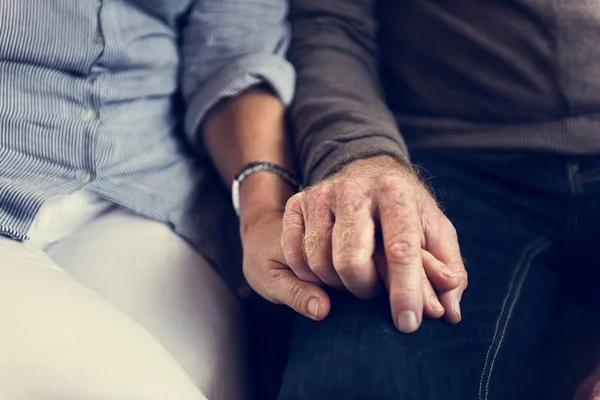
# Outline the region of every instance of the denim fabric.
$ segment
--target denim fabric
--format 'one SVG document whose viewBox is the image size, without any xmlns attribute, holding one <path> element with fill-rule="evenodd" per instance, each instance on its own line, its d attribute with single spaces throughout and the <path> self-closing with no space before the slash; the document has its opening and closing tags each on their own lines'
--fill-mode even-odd
<svg viewBox="0 0 600 400">
<path fill-rule="evenodd" d="M 387 297 L 362 302 L 345 293 L 331 292 L 332 312 L 324 322 L 314 322 L 299 316 L 295 324 L 290 355 L 279 400 L 302 399 L 486 400 L 525 399 L 570 399 L 575 386 L 595 367 L 595 359 L 600 356 L 600 304 L 597 287 L 600 275 L 600 263 L 594 252 L 598 247 L 600 228 L 600 157 L 574 157 L 539 154 L 440 152 L 413 153 L 413 160 L 419 164 L 448 216 L 456 226 L 469 275 L 469 286 L 462 299 L 463 322 L 453 327 L 439 320 L 425 320 L 419 331 L 407 336 L 394 328 Z"/>
</svg>

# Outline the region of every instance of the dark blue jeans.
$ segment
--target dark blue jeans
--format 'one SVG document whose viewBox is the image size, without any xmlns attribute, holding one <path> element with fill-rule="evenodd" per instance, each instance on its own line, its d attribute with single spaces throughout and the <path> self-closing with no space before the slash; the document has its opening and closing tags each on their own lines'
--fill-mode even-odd
<svg viewBox="0 0 600 400">
<path fill-rule="evenodd" d="M 451 153 L 419 152 L 412 159 L 422 166 L 435 193 L 457 229 L 469 276 L 469 287 L 462 300 L 463 322 L 453 327 L 440 320 L 426 320 L 419 331 L 408 336 L 394 329 L 387 298 L 360 301 L 347 294 L 332 291 L 332 312 L 325 321 L 315 322 L 299 317 L 295 324 L 290 355 L 279 400 L 303 399 L 466 400 L 570 399 L 575 387 L 595 367 L 600 351 L 600 157 L 571 157 L 555 155 L 492 153 Z"/>
</svg>

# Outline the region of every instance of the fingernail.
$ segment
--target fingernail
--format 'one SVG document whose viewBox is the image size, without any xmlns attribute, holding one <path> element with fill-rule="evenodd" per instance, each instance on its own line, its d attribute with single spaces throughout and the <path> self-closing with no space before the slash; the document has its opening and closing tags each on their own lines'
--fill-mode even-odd
<svg viewBox="0 0 600 400">
<path fill-rule="evenodd" d="M 431 308 L 435 311 L 437 312 L 444 311 L 444 309 L 437 297 L 438 296 L 432 295 L 431 295 L 429 299 Z"/>
<path fill-rule="evenodd" d="M 460 304 L 458 300 L 457 299 L 454 303 L 454 311 L 457 316 L 458 316 L 459 320 L 459 322 L 462 318 L 461 313 Z"/>
<path fill-rule="evenodd" d="M 417 330 L 418 328 L 417 315 L 412 311 L 403 311 L 398 314 L 396 323 L 398 328 L 402 332 L 407 333 L 411 333 Z"/>
<path fill-rule="evenodd" d="M 314 297 L 309 300 L 307 307 L 309 313 L 316 319 L 318 319 L 319 300 L 315 297 Z"/>
</svg>

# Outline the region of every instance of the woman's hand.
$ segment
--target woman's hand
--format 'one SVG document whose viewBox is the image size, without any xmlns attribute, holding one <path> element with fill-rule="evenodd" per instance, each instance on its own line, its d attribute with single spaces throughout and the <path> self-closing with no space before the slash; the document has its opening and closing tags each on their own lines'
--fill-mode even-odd
<svg viewBox="0 0 600 400">
<path fill-rule="evenodd" d="M 243 271 L 246 278 L 251 287 L 261 296 L 274 303 L 287 305 L 302 315 L 315 320 L 321 320 L 329 313 L 330 307 L 329 298 L 323 289 L 313 284 L 302 281 L 285 265 L 285 260 L 280 246 L 282 232 L 283 210 L 283 209 L 268 212 L 264 212 L 254 217 L 242 221 L 241 234 L 244 252 Z"/>
</svg>

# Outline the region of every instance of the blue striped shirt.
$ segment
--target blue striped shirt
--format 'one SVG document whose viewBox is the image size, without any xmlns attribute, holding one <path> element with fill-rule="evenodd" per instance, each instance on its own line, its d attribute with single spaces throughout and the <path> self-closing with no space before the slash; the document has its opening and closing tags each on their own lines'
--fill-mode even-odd
<svg viewBox="0 0 600 400">
<path fill-rule="evenodd" d="M 172 224 L 178 232 L 198 242 L 203 242 L 202 224 L 190 224 L 193 196 L 200 190 L 211 190 L 208 170 L 184 149 L 196 142 L 200 124 L 207 111 L 222 98 L 236 95 L 252 85 L 268 83 L 286 104 L 293 96 L 294 70 L 284 58 L 289 39 L 285 0 L 1 0 L 0 5 L 0 233 L 18 240 L 25 240 L 28 229 L 44 201 L 56 195 L 70 193 L 86 187 L 118 205 L 147 217 Z"/>
</svg>

